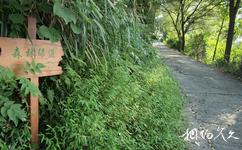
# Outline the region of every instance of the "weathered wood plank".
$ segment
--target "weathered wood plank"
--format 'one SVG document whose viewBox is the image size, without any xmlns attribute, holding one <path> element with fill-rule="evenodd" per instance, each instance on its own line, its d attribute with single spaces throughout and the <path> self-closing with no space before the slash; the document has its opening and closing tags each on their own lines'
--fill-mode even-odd
<svg viewBox="0 0 242 150">
<path fill-rule="evenodd" d="M 51 41 L 43 40 L 38 40 L 32 39 L 31 41 L 27 39 L 13 38 L 6 38 L 0 37 L 0 46 L 1 50 L 0 59 L 0 65 L 1 65 L 8 68 L 12 70 L 16 73 L 17 76 L 21 76 L 29 78 L 35 76 L 41 77 L 57 75 L 62 73 L 62 69 L 58 65 L 61 60 L 63 55 L 64 55 L 60 42 L 54 43 L 49 42 Z M 34 75 L 32 74 L 23 72 L 23 69 L 28 61 L 30 64 L 33 60 L 37 63 L 41 63 L 45 66 L 40 73 Z"/>
</svg>

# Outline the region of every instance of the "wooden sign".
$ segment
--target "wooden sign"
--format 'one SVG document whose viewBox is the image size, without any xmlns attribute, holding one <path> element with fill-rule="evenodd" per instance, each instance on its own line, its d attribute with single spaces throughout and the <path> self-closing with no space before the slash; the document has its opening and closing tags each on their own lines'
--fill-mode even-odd
<svg viewBox="0 0 242 150">
<path fill-rule="evenodd" d="M 10 38 L 6 38 L 0 37 L 0 65 L 1 65 L 14 71 L 16 75 L 24 77 L 29 78 L 33 84 L 38 87 L 39 85 L 39 77 L 51 76 L 61 74 L 63 69 L 58 65 L 61 60 L 61 58 L 64 54 L 60 42 L 54 43 L 49 42 L 51 41 L 43 40 L 36 40 L 36 18 L 32 17 L 33 16 L 28 16 L 28 35 L 31 39 Z M 32 149 L 38 149 L 38 145 L 39 141 L 38 137 L 39 125 L 39 101 L 37 96 L 30 95 L 30 109 L 31 135 Z M 23 71 L 26 65 L 26 64 L 30 64 L 33 62 L 36 64 L 43 64 L 44 67 L 41 69 L 39 73 L 33 73 L 35 74 L 29 72 Z"/>
<path fill-rule="evenodd" d="M 34 76 L 40 77 L 57 75 L 62 73 L 62 69 L 58 65 L 61 60 L 61 57 L 64 55 L 60 42 L 56 43 L 51 43 L 50 41 L 44 40 L 36 40 L 32 39 L 32 41 L 31 41 L 27 39 L 9 38 L 4 38 L 0 37 L 0 47 L 1 51 L 0 56 L 0 65 L 1 65 L 14 71 L 17 76 L 20 76 L 30 78 Z M 33 73 L 24 72 L 23 70 L 26 65 L 26 63 L 30 63 L 33 61 L 37 64 L 39 63 L 44 65 L 44 66 L 40 73 L 32 74 Z"/>
</svg>

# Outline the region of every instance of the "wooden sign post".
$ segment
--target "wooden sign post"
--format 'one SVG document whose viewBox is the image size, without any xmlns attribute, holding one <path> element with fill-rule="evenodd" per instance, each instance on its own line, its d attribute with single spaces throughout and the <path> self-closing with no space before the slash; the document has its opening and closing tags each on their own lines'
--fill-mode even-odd
<svg viewBox="0 0 242 150">
<path fill-rule="evenodd" d="M 36 40 L 36 20 L 33 16 L 28 16 L 28 34 L 31 39 L 10 38 L 6 38 L 0 37 L 0 65 L 1 65 L 14 71 L 17 76 L 25 77 L 30 79 L 32 83 L 39 87 L 39 77 L 51 76 L 58 75 L 62 73 L 62 67 L 58 66 L 62 56 L 64 55 L 62 47 L 60 42 L 54 43 L 49 42 L 51 41 L 45 40 Z M 32 144 L 38 146 L 39 141 L 38 137 L 39 125 L 39 101 L 37 96 L 30 95 L 30 111 L 31 133 L 31 140 Z M 30 63 L 34 61 L 36 64 L 40 63 L 44 65 L 44 67 L 40 73 L 33 74 L 28 72 L 24 72 L 23 69 L 26 65 L 26 63 Z"/>
</svg>

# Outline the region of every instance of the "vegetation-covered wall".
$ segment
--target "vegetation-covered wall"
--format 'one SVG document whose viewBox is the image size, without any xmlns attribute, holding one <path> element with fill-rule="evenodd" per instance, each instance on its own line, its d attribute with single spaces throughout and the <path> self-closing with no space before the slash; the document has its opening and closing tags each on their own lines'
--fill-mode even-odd
<svg viewBox="0 0 242 150">
<path fill-rule="evenodd" d="M 139 7 L 137 3 L 130 5 L 130 1 L 120 0 L 105 0 L 101 2 L 97 0 L 72 0 L 56 0 L 52 1 L 42 0 L 37 1 L 31 0 L 0 0 L 0 24 L 2 37 L 19 37 L 28 38 L 27 31 L 27 15 L 34 15 L 37 19 L 37 39 L 48 39 L 54 42 L 60 40 L 64 49 L 65 54 L 61 65 L 64 70 L 62 75 L 54 77 L 41 78 L 40 85 L 40 91 L 26 79 L 16 77 L 11 71 L 1 67 L 0 72 L 0 149 L 30 149 L 30 134 L 28 118 L 29 114 L 28 93 L 37 94 L 41 91 L 40 108 L 40 148 L 53 150 L 66 149 L 149 149 L 184 149 L 184 144 L 179 138 L 182 121 L 181 109 L 182 105 L 182 99 L 177 84 L 170 76 L 167 70 L 157 56 L 155 51 L 150 45 L 142 32 L 147 30 L 142 22 L 143 18 L 135 8 Z"/>
</svg>

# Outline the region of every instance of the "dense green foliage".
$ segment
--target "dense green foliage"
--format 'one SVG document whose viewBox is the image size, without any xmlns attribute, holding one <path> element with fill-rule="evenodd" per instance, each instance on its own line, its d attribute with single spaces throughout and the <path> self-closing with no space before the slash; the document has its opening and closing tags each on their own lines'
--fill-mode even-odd
<svg viewBox="0 0 242 150">
<path fill-rule="evenodd" d="M 26 37 L 26 16 L 32 14 L 38 18 L 38 38 L 49 39 L 54 42 L 60 39 L 64 48 L 65 55 L 61 64 L 64 70 L 63 74 L 57 77 L 50 77 L 41 79 L 40 89 L 42 93 L 40 113 L 40 149 L 159 149 L 184 149 L 184 144 L 179 137 L 182 124 L 182 100 L 177 83 L 173 80 L 165 67 L 156 55 L 156 51 L 149 46 L 142 33 L 147 31 L 135 9 L 137 4 L 126 1 L 116 1 L 104 0 L 101 4 L 98 0 L 76 1 L 47 1 L 43 0 L 38 2 L 31 0 L 27 1 L 15 0 L 13 1 L 1 1 L 1 36 L 20 37 Z M 24 94 L 22 104 L 16 100 L 20 105 L 10 104 L 24 112 L 19 116 L 15 116 L 18 120 L 18 128 L 11 127 L 0 139 L 2 147 L 10 147 L 14 149 L 27 149 L 30 139 L 28 125 L 25 121 L 28 105 L 26 101 L 26 92 L 32 85 L 22 86 L 24 91 L 18 92 L 19 86 L 13 76 L 11 80 L 10 95 L 5 96 L 5 101 L 17 93 Z M 42 66 L 37 66 L 30 62 L 27 67 L 31 72 L 40 71 Z M 26 80 L 19 79 L 18 83 L 25 84 Z M 9 121 L 14 125 L 14 120 L 9 117 Z M 9 135 L 15 140 L 6 140 Z M 16 130 L 16 135 L 9 134 Z M 5 124 L 0 124 L 1 129 Z"/>
<path fill-rule="evenodd" d="M 147 57 L 148 60 L 139 65 L 135 63 L 135 59 L 130 57 L 130 61 L 119 58 L 114 61 L 109 59 L 108 73 L 104 70 L 90 71 L 88 75 L 83 76 L 82 72 L 78 70 L 74 70 L 68 66 L 65 73 L 58 79 L 53 79 L 53 85 L 47 92 L 50 102 L 41 109 L 45 110 L 42 125 L 42 130 L 43 146 L 49 149 L 77 149 L 81 146 L 84 150 L 85 148 L 94 149 L 178 149 L 182 148 L 182 144 L 178 137 L 182 125 L 181 110 L 182 103 L 177 84 L 173 80 L 167 72 L 166 68 L 162 64 L 157 58 L 150 59 Z M 59 96 L 56 97 L 50 96 L 54 94 Z M 126 59 L 129 57 L 125 56 Z"/>
<path fill-rule="evenodd" d="M 12 71 L 4 68 L 0 66 L 0 82 L 1 86 L 0 93 L 0 128 L 0 149 L 7 149 L 7 147 L 10 149 L 14 149 L 18 146 L 18 149 L 27 149 L 30 145 L 30 137 L 29 124 L 27 121 L 27 107 L 28 109 L 27 97 L 30 93 L 34 95 L 39 94 L 39 90 L 28 80 L 20 77 L 17 78 Z"/>
<path fill-rule="evenodd" d="M 188 27 L 185 33 L 185 49 L 183 53 L 195 58 L 195 59 L 204 63 L 213 65 L 218 67 L 227 72 L 227 71 L 235 74 L 238 76 L 242 76 L 242 42 L 238 40 L 241 39 L 242 32 L 241 31 L 242 20 L 241 19 L 241 9 L 239 9 L 235 23 L 233 43 L 231 52 L 230 57 L 230 62 L 226 62 L 225 58 L 226 41 L 227 41 L 229 25 L 229 3 L 232 1 L 212 1 L 208 0 L 204 1 L 199 1 L 200 3 L 194 0 L 190 0 L 185 2 L 192 9 L 186 9 L 184 12 L 185 19 L 189 16 L 190 21 L 193 17 L 195 19 L 185 25 Z M 169 4 L 164 5 L 170 10 L 160 12 L 163 17 L 159 20 L 157 20 L 158 30 L 162 33 L 164 42 L 166 42 L 171 48 L 179 49 L 179 39 L 177 36 L 177 32 L 173 21 L 176 21 L 176 17 L 178 16 L 177 30 L 182 30 L 180 26 L 181 15 L 176 8 L 181 5 L 178 0 L 172 0 Z M 188 14 L 192 14 L 191 16 Z"/>
</svg>

